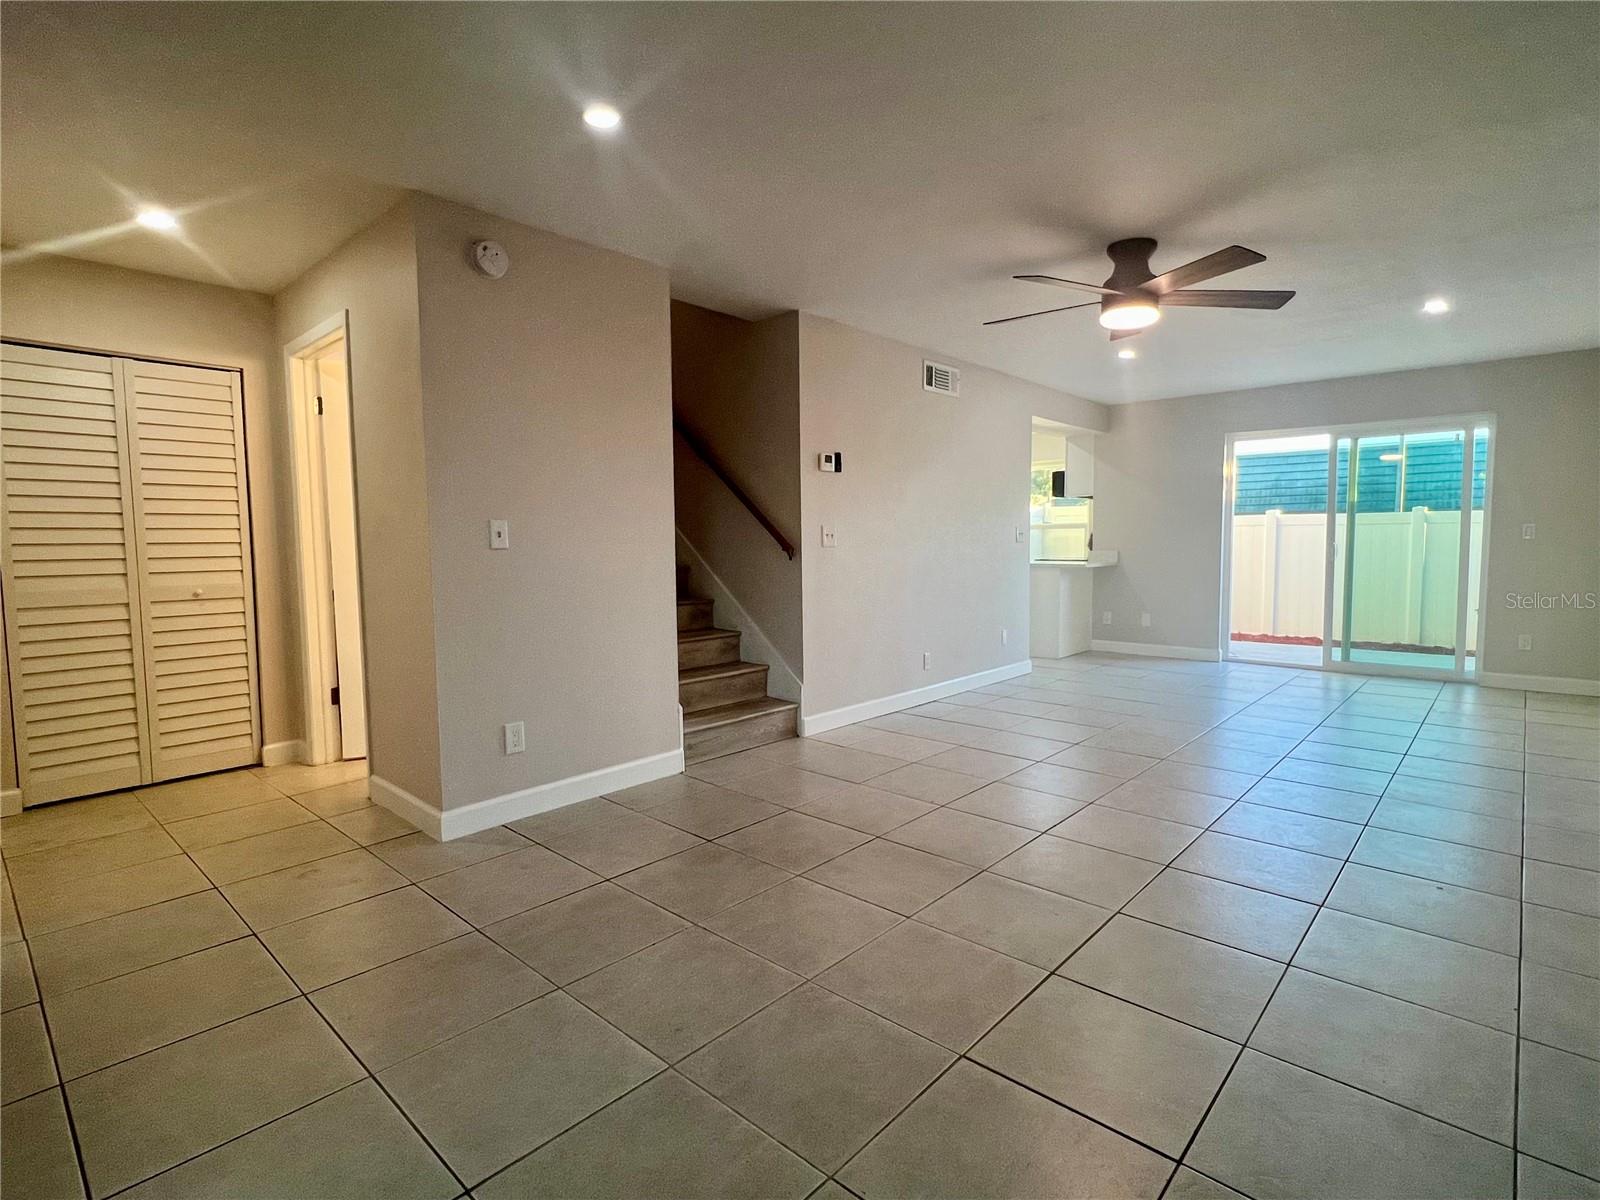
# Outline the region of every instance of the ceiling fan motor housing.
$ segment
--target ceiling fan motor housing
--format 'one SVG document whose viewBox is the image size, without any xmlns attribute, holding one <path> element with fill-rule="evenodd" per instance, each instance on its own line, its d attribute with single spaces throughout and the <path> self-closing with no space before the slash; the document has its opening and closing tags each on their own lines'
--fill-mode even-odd
<svg viewBox="0 0 1600 1200">
<path fill-rule="evenodd" d="M 1114 265 L 1113 273 L 1108 277 L 1103 286 L 1120 290 L 1137 288 L 1154 277 L 1149 262 L 1158 244 L 1154 238 L 1136 237 L 1112 242 L 1107 247 L 1107 253 Z"/>
</svg>

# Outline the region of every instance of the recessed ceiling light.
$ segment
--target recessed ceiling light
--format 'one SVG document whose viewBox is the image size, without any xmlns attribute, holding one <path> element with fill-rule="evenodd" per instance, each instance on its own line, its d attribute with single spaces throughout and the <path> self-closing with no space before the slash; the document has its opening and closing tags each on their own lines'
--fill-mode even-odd
<svg viewBox="0 0 1600 1200">
<path fill-rule="evenodd" d="M 601 101 L 587 105 L 582 114 L 585 124 L 594 129 L 602 131 L 612 131 L 620 126 L 622 118 L 620 112 L 612 105 Z"/>
<path fill-rule="evenodd" d="M 134 218 L 138 224 L 148 229 L 161 232 L 172 232 L 178 228 L 179 222 L 176 216 L 166 209 L 155 207 L 148 207 L 140 210 Z"/>
<path fill-rule="evenodd" d="M 1137 358 L 1137 351 L 1131 348 L 1122 348 L 1117 353 L 1117 358 L 1125 360 L 1131 360 Z"/>
<path fill-rule="evenodd" d="M 1441 297 L 1433 297 L 1426 300 L 1422 307 L 1422 312 L 1428 315 L 1441 315 L 1449 312 L 1451 308 L 1449 301 Z"/>
</svg>

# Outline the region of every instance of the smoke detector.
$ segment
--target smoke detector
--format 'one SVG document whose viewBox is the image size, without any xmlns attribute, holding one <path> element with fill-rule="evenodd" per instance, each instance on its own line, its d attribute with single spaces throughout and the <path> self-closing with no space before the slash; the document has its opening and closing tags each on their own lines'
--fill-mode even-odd
<svg viewBox="0 0 1600 1200">
<path fill-rule="evenodd" d="M 482 274 L 492 279 L 500 279 L 508 272 L 510 264 L 509 254 L 500 243 L 489 240 L 481 240 L 473 243 L 470 248 L 470 256 L 473 266 Z"/>
</svg>

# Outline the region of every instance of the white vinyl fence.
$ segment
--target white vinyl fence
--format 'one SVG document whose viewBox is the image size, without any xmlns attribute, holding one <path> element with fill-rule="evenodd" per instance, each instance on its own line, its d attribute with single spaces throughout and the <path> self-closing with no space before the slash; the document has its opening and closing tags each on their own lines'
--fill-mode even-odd
<svg viewBox="0 0 1600 1200">
<path fill-rule="evenodd" d="M 1447 647 L 1453 646 L 1459 573 L 1460 513 L 1415 509 L 1409 512 L 1358 514 L 1352 638 L 1360 642 Z M 1326 515 L 1319 513 L 1285 514 L 1272 509 L 1264 514 L 1234 516 L 1232 544 L 1231 631 L 1242 634 L 1321 638 L 1323 622 Z M 1334 636 L 1342 630 L 1344 515 L 1336 516 Z M 1475 570 L 1468 586 L 1467 651 L 1475 652 L 1478 617 L 1478 578 Z M 1471 512 L 1472 563 L 1480 562 L 1483 513 Z"/>
</svg>

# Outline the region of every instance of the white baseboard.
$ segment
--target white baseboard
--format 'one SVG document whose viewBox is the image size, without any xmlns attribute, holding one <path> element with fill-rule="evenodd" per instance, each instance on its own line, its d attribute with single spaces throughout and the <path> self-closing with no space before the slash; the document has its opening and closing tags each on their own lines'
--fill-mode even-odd
<svg viewBox="0 0 1600 1200">
<path fill-rule="evenodd" d="M 682 746 L 675 750 L 638 759 L 442 811 L 375 774 L 370 780 L 372 799 L 436 839 L 447 841 L 538 813 L 683 772 L 684 765 Z"/>
<path fill-rule="evenodd" d="M 0 815 L 9 816 L 20 814 L 22 810 L 22 794 L 19 788 L 0 790 Z"/>
<path fill-rule="evenodd" d="M 437 840 L 442 840 L 442 811 L 395 784 L 373 773 L 368 779 L 369 795 L 373 802 L 387 809 Z"/>
<path fill-rule="evenodd" d="M 261 753 L 262 765 L 268 767 L 307 762 L 306 747 L 302 740 L 294 740 L 267 744 L 263 745 Z"/>
<path fill-rule="evenodd" d="M 1220 652 L 1214 649 L 1107 640 L 1091 639 L 1091 651 L 1209 662 L 1220 662 Z"/>
<path fill-rule="evenodd" d="M 677 547 L 689 563 L 692 578 L 697 576 L 705 581 L 717 615 L 726 625 L 739 630 L 741 634 L 740 657 L 747 661 L 769 666 L 768 694 L 796 703 L 801 701 L 801 680 L 769 640 L 753 617 L 744 609 L 732 592 L 711 567 L 704 557 L 680 531 L 675 530 Z"/>
<path fill-rule="evenodd" d="M 931 702 L 951 695 L 1000 682 L 1030 673 L 1032 669 L 1031 660 L 1022 661 L 896 694 L 820 713 L 799 716 L 798 731 L 801 737 L 810 736 L 844 726 Z"/>
<path fill-rule="evenodd" d="M 1482 686 L 1584 696 L 1600 696 L 1600 680 L 1581 679 L 1493 672 L 1482 672 L 1476 680 Z"/>
</svg>

